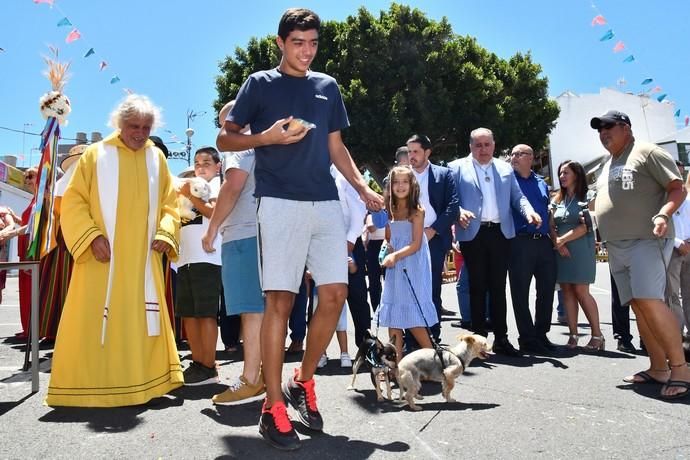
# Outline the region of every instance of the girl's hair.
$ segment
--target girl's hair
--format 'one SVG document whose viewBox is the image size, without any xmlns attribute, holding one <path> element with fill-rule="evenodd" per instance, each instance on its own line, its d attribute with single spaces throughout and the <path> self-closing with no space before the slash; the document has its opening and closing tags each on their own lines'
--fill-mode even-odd
<svg viewBox="0 0 690 460">
<path fill-rule="evenodd" d="M 558 171 L 559 180 L 562 169 L 566 167 L 572 171 L 575 176 L 575 184 L 574 188 L 575 192 L 574 195 L 578 201 L 585 201 L 588 189 L 586 175 L 585 171 L 582 165 L 578 162 L 567 160 L 559 164 Z M 564 201 L 566 194 L 564 187 L 561 187 L 556 194 L 556 202 L 559 203 Z"/>
<path fill-rule="evenodd" d="M 396 166 L 391 169 L 388 175 L 386 186 L 384 192 L 384 203 L 388 211 L 389 218 L 393 219 L 393 210 L 397 208 L 398 203 L 396 203 L 392 191 L 393 182 L 397 176 L 407 176 L 410 183 L 409 193 L 406 201 L 402 205 L 406 207 L 409 217 L 417 210 L 422 210 L 420 202 L 420 189 L 419 184 L 412 170 L 409 166 Z"/>
</svg>

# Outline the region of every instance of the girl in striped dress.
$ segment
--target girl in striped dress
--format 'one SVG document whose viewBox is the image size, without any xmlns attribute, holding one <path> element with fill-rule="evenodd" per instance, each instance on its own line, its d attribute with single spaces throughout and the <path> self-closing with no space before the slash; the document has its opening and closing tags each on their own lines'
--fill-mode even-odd
<svg viewBox="0 0 690 460">
<path fill-rule="evenodd" d="M 386 270 L 381 305 L 377 312 L 379 326 L 388 327 L 390 339 L 396 344 L 398 360 L 402 357 L 403 330 L 408 329 L 422 348 L 432 348 L 432 344 L 426 327 L 438 323 L 435 306 L 432 300 L 431 277 L 431 265 L 427 239 L 423 231 L 424 211 L 419 202 L 420 190 L 419 185 L 411 169 L 406 166 L 398 166 L 391 170 L 384 197 L 390 221 L 386 231 L 389 250 L 382 263 Z"/>
</svg>

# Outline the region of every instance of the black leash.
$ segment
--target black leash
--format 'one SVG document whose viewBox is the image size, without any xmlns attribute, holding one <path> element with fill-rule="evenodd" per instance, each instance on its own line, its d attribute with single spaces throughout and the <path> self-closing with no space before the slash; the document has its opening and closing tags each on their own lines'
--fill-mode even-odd
<svg viewBox="0 0 690 460">
<path fill-rule="evenodd" d="M 408 274 L 406 268 L 403 268 L 403 272 L 406 278 L 416 304 L 422 317 L 424 321 L 426 330 L 429 336 L 430 341 L 435 351 L 441 362 L 442 369 L 446 369 L 446 365 L 442 353 L 444 349 L 437 344 L 432 335 L 430 328 L 422 310 L 421 305 L 418 299 Z"/>
</svg>

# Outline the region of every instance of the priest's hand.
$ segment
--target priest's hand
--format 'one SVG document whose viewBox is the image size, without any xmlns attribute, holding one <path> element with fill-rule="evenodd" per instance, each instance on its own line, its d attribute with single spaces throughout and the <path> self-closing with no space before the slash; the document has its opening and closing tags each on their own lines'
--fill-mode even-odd
<svg viewBox="0 0 690 460">
<path fill-rule="evenodd" d="M 160 240 L 154 240 L 152 244 L 151 249 L 160 253 L 164 253 L 167 254 L 172 250 L 172 246 L 168 243 L 164 241 Z"/>
<path fill-rule="evenodd" d="M 110 246 L 108 241 L 103 235 L 99 235 L 90 243 L 91 250 L 96 260 L 100 262 L 109 262 L 111 255 Z"/>
</svg>

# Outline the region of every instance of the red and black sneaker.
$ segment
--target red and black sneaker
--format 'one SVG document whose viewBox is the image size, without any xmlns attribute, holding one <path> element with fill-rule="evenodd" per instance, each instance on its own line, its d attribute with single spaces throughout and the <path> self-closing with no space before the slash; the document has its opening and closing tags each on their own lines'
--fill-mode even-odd
<svg viewBox="0 0 690 460">
<path fill-rule="evenodd" d="M 259 431 L 263 438 L 273 447 L 283 450 L 293 450 L 297 449 L 301 446 L 301 442 L 295 431 L 287 414 L 287 410 L 285 405 L 282 401 L 276 402 L 270 408 L 266 409 L 266 400 L 264 400 L 259 425 Z"/>
<path fill-rule="evenodd" d="M 323 431 L 323 420 L 318 410 L 316 403 L 316 397 L 314 389 L 315 383 L 313 378 L 305 382 L 297 381 L 296 378 L 300 368 L 296 368 L 293 376 L 282 384 L 282 391 L 285 398 L 297 412 L 298 419 L 308 428 L 312 430 L 319 431 Z"/>
</svg>

